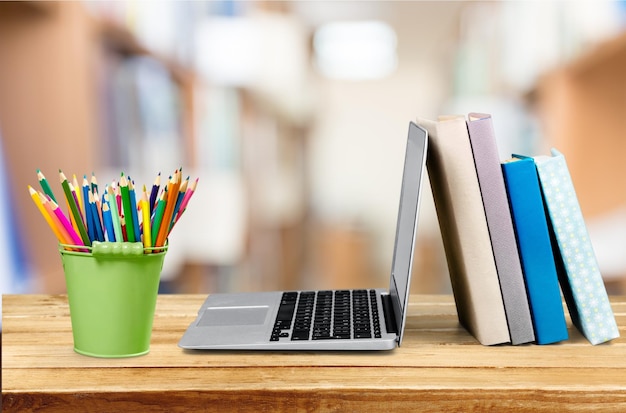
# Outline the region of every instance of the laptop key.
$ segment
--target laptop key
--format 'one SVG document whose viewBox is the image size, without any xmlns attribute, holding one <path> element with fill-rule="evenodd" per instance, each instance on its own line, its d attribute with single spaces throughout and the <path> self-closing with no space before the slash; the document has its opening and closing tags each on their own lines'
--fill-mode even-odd
<svg viewBox="0 0 626 413">
<path fill-rule="evenodd" d="M 298 340 L 308 340 L 309 338 L 309 331 L 307 330 L 297 330 L 299 331 L 294 330 L 292 334 L 291 340 L 295 341 Z"/>
</svg>

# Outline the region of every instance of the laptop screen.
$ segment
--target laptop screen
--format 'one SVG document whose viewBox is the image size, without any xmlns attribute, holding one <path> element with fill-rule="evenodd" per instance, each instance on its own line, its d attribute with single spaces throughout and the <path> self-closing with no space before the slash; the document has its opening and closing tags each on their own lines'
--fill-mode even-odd
<svg viewBox="0 0 626 413">
<path fill-rule="evenodd" d="M 390 286 L 389 290 L 394 308 L 396 323 L 399 333 L 398 345 L 401 344 L 406 316 L 405 310 L 408 304 L 409 292 L 417 224 L 422 178 L 425 167 L 427 146 L 427 132 L 412 122 L 410 122 L 405 157 L 394 248 Z"/>
</svg>

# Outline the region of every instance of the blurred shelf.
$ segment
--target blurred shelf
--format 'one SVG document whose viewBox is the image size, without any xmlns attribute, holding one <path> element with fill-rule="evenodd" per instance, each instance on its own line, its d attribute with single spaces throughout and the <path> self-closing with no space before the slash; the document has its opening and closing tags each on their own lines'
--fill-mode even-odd
<svg viewBox="0 0 626 413">
<path fill-rule="evenodd" d="M 624 61 L 626 57 L 626 30 L 623 33 L 603 43 L 598 47 L 593 49 L 590 53 L 584 55 L 570 64 L 567 69 L 572 73 L 578 75 L 583 75 L 595 69 L 601 69 L 605 67 L 614 65 Z"/>
<path fill-rule="evenodd" d="M 149 55 L 164 64 L 180 91 L 182 118 L 182 138 L 187 152 L 193 149 L 193 93 L 196 77 L 192 71 L 169 58 L 155 53 L 143 46 L 128 28 L 95 17 L 86 10 L 84 2 L 58 2 L 38 1 L 10 2 L 0 1 L 0 124 L 8 169 L 11 173 L 13 197 L 16 203 L 18 226 L 27 244 L 27 259 L 37 277 L 34 284 L 38 290 L 53 293 L 65 291 L 65 284 L 54 236 L 45 229 L 45 224 L 29 197 L 24 196 L 26 187 L 37 183 L 35 171 L 39 169 L 50 174 L 59 168 L 76 173 L 103 168 L 100 146 L 101 126 L 103 114 L 101 93 L 99 58 L 102 52 L 112 51 L 122 57 Z M 48 175 L 55 192 L 61 192 L 59 181 Z"/>
<path fill-rule="evenodd" d="M 58 3 L 50 1 L 0 1 L 0 15 L 11 15 L 11 17 L 24 16 L 44 16 L 56 12 L 58 9 Z"/>
<path fill-rule="evenodd" d="M 155 52 L 145 47 L 129 29 L 118 23 L 107 19 L 100 19 L 94 18 L 94 24 L 101 40 L 106 47 L 115 52 L 128 57 L 142 55 L 150 56 L 160 61 L 167 67 L 175 81 L 181 85 L 187 85 L 192 84 L 198 79 L 194 71 L 174 61 L 173 59 Z"/>
<path fill-rule="evenodd" d="M 571 63 L 545 74 L 528 97 L 539 117 L 547 142 L 565 155 L 574 181 L 582 209 L 587 217 L 602 216 L 626 204 L 626 185 L 616 185 L 611 181 L 618 177 L 626 176 L 626 166 L 622 158 L 626 148 L 624 133 L 626 129 L 626 47 L 626 31 L 614 38 L 604 42 Z"/>
</svg>

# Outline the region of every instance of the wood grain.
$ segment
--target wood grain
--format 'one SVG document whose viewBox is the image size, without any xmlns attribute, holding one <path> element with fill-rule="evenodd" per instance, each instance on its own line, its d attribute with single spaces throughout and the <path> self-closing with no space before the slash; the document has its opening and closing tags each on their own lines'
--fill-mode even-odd
<svg viewBox="0 0 626 413">
<path fill-rule="evenodd" d="M 198 295 L 165 295 L 158 298 L 150 351 L 147 356 L 125 359 L 101 359 L 82 356 L 73 351 L 69 312 L 65 295 L 3 296 L 2 379 L 3 411 L 115 411 L 119 410 L 164 412 L 189 411 L 376 411 L 393 409 L 397 411 L 475 411 L 500 410 L 541 412 L 546 411 L 620 411 L 626 408 L 626 297 L 611 298 L 622 337 L 606 344 L 592 347 L 568 322 L 571 339 L 558 345 L 482 346 L 458 325 L 454 303 L 451 296 L 411 296 L 406 335 L 403 347 L 389 352 L 193 352 L 178 348 L 177 343 L 206 296 Z"/>
</svg>

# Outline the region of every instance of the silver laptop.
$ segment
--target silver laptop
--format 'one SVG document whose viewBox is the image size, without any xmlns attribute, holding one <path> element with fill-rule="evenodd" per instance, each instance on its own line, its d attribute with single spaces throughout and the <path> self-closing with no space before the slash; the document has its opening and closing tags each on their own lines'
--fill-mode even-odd
<svg viewBox="0 0 626 413">
<path fill-rule="evenodd" d="M 372 289 L 311 291 L 285 291 L 246 293 L 218 293 L 209 295 L 201 307 L 197 317 L 188 328 L 179 342 L 179 346 L 185 349 L 206 350 L 389 350 L 401 345 L 405 326 L 421 189 L 427 150 L 427 131 L 410 122 L 404 165 L 389 290 Z"/>
</svg>

